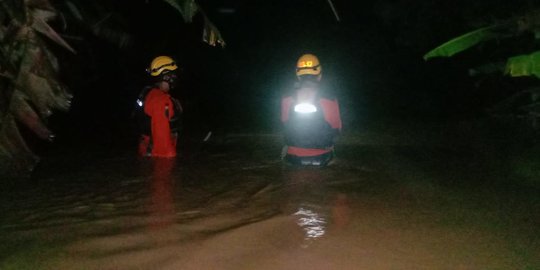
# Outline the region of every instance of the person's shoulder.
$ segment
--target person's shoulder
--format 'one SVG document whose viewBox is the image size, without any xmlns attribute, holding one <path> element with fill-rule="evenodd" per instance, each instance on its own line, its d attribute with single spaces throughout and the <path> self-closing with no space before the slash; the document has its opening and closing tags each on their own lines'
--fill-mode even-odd
<svg viewBox="0 0 540 270">
<path fill-rule="evenodd" d="M 287 99 L 292 99 L 295 94 L 297 90 L 296 86 L 292 87 L 294 88 L 289 88 L 285 90 L 280 93 L 281 95 L 282 100 Z"/>
<path fill-rule="evenodd" d="M 335 94 L 322 90 L 319 93 L 319 98 L 324 100 L 335 101 L 337 100 L 337 98 Z"/>
<path fill-rule="evenodd" d="M 144 97 L 146 97 L 150 91 L 155 87 L 148 85 L 144 87 L 140 90 L 138 97 L 140 99 L 144 99 Z"/>
<path fill-rule="evenodd" d="M 148 92 L 146 96 L 146 100 L 149 100 L 160 99 L 164 96 L 166 96 L 166 93 L 162 91 L 158 88 L 151 88 Z"/>
<path fill-rule="evenodd" d="M 158 89 L 154 88 L 149 88 L 146 93 L 146 96 L 153 95 L 157 92 Z"/>
<path fill-rule="evenodd" d="M 156 87 L 154 87 L 150 89 L 149 94 L 158 95 L 164 95 L 168 94 L 164 91 Z"/>
<path fill-rule="evenodd" d="M 291 95 L 287 96 L 283 96 L 281 100 L 282 102 L 282 104 L 288 103 L 292 103 L 294 101 L 294 97 Z"/>
</svg>

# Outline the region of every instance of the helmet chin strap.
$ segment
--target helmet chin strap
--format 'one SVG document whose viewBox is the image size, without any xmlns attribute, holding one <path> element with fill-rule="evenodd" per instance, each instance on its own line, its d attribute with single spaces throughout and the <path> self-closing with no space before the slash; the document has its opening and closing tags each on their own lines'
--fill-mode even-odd
<svg viewBox="0 0 540 270">
<path fill-rule="evenodd" d="M 172 89 L 176 87 L 177 85 L 177 79 L 176 77 L 172 77 L 168 80 L 165 80 L 165 82 L 167 82 L 169 86 L 170 89 Z"/>
<path fill-rule="evenodd" d="M 172 89 L 176 88 L 177 84 L 176 80 L 172 81 L 168 81 L 167 83 L 169 84 L 169 88 Z"/>
<path fill-rule="evenodd" d="M 166 82 L 168 85 L 169 90 L 170 90 L 176 87 L 177 83 L 177 76 L 174 74 L 170 74 L 164 74 L 160 76 L 160 78 L 159 83 Z"/>
</svg>

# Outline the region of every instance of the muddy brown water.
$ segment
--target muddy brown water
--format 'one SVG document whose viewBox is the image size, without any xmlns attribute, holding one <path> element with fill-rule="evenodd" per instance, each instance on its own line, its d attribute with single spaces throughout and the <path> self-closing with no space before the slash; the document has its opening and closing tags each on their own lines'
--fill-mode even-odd
<svg viewBox="0 0 540 270">
<path fill-rule="evenodd" d="M 236 134 L 174 159 L 139 159 L 128 153 L 114 156 L 84 155 L 45 160 L 46 167 L 27 183 L 10 185 L 2 190 L 1 240 L 0 269 L 453 269 L 540 269 L 540 216 L 537 190 L 503 184 L 504 174 L 475 162 L 467 153 L 450 151 L 441 147 L 398 143 L 390 138 L 369 138 L 358 135 L 344 136 L 337 145 L 337 159 L 327 168 L 295 168 L 282 164 L 279 158 L 281 143 L 279 136 L 270 134 Z"/>
</svg>

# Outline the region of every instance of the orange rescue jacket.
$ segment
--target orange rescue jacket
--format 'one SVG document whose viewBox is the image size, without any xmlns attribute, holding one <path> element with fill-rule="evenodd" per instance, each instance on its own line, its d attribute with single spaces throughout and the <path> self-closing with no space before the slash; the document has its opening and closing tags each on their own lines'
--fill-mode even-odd
<svg viewBox="0 0 540 270">
<path fill-rule="evenodd" d="M 151 117 L 151 137 L 153 145 L 151 155 L 158 157 L 176 157 L 176 140 L 171 133 L 171 129 L 169 121 L 174 117 L 174 103 L 169 94 L 157 88 L 153 88 L 146 96 L 144 104 L 144 112 Z"/>
</svg>

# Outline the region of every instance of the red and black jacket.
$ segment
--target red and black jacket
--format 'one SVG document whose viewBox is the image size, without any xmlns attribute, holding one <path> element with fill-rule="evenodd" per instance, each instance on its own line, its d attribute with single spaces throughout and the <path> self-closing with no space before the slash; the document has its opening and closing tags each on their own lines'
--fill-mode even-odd
<svg viewBox="0 0 540 270">
<path fill-rule="evenodd" d="M 288 147 L 288 154 L 299 156 L 313 156 L 323 154 L 331 151 L 336 137 L 341 130 L 342 124 L 337 99 L 322 95 L 321 96 L 319 91 L 313 102 L 317 110 L 311 113 L 300 113 L 295 111 L 294 108 L 298 103 L 296 95 L 287 96 L 282 99 L 281 114 L 281 120 L 284 126 L 284 136 L 285 142 Z"/>
</svg>

